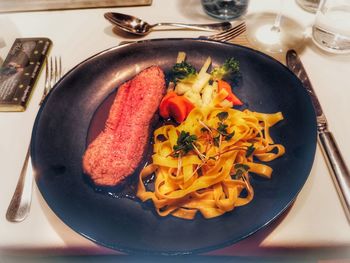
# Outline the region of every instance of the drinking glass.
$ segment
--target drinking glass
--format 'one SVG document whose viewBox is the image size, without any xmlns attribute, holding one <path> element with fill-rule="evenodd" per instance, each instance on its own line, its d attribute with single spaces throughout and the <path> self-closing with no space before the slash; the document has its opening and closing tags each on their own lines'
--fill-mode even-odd
<svg viewBox="0 0 350 263">
<path fill-rule="evenodd" d="M 333 53 L 337 53 L 341 54 L 346 53 L 350 53 L 350 0 L 322 0 L 318 9 L 316 16 L 315 22 L 312 29 L 312 38 L 315 44 L 322 49 Z"/>
<path fill-rule="evenodd" d="M 247 21 L 247 39 L 253 47 L 263 52 L 270 53 L 283 53 L 292 48 L 295 49 L 300 46 L 305 38 L 304 30 L 303 26 L 298 23 L 294 20 L 283 15 L 283 6 L 286 0 L 279 0 L 279 6 L 276 13 L 259 13 L 251 15 Z"/>
<path fill-rule="evenodd" d="M 215 18 L 223 20 L 231 20 L 239 17 L 243 15 L 246 11 L 248 6 L 249 0 L 201 0 L 202 6 L 205 12 L 209 15 Z"/>
<path fill-rule="evenodd" d="M 317 10 L 320 2 L 320 0 L 296 0 L 297 4 L 305 10 L 312 13 L 316 13 Z"/>
<path fill-rule="evenodd" d="M 4 46 L 5 48 L 5 42 L 3 38 L 1 36 L 0 38 L 0 68 L 2 66 L 3 62 L 3 60 L 1 54 L 1 50 Z"/>
</svg>

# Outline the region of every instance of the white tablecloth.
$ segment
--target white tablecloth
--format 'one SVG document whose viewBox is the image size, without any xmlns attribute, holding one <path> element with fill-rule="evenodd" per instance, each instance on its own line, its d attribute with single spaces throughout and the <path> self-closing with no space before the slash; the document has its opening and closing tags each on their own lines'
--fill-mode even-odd
<svg viewBox="0 0 350 263">
<path fill-rule="evenodd" d="M 152 6 L 98 9 L 0 14 L 0 56 L 3 60 L 16 37 L 49 37 L 53 42 L 51 55 L 61 55 L 65 71 L 92 55 L 116 45 L 122 40 L 136 40 L 136 38 L 127 38 L 113 33 L 113 27 L 103 16 L 104 12 L 111 11 L 127 13 L 141 17 L 150 22 L 167 21 L 207 23 L 215 21 L 202 12 L 199 0 L 154 0 Z M 1 162 L 0 185 L 0 253 L 88 254 L 113 254 L 117 252 L 98 246 L 76 233 L 59 220 L 47 205 L 35 185 L 31 212 L 27 219 L 20 223 L 11 223 L 5 220 L 5 214 L 15 188 L 28 145 L 44 82 L 42 73 L 27 110 L 21 113 L 0 113 L 0 158 Z M 346 255 L 350 245 L 350 228 L 343 211 L 324 159 L 318 147 L 310 176 L 295 202 L 285 214 L 270 226 L 237 244 L 214 252 L 214 254 L 235 255 L 259 255 L 273 251 L 300 251 L 317 250 L 321 251 L 342 250 Z M 348 115 L 350 111 L 350 89 L 348 80 L 350 75 L 350 56 L 337 56 L 322 52 L 309 41 L 301 55 L 303 61 L 328 119 L 330 128 L 337 140 L 346 162 L 350 164 L 350 123 Z M 284 13 L 300 22 L 308 29 L 315 16 L 300 9 L 293 0 L 284 1 Z M 197 31 L 155 31 L 142 39 L 174 37 L 195 37 L 205 34 Z M 248 13 L 263 11 L 274 11 L 278 8 L 277 0 L 251 0 Z"/>
</svg>

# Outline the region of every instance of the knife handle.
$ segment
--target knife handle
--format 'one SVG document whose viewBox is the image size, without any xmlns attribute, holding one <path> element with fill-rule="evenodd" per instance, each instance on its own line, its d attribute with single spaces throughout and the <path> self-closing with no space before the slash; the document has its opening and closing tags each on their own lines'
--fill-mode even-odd
<svg viewBox="0 0 350 263">
<path fill-rule="evenodd" d="M 330 170 L 332 177 L 334 183 L 341 201 L 347 218 L 350 223 L 350 176 L 349 171 L 347 167 L 339 149 L 332 133 L 326 130 L 319 132 L 319 141 L 322 149 L 327 161 L 327 164 Z"/>
</svg>

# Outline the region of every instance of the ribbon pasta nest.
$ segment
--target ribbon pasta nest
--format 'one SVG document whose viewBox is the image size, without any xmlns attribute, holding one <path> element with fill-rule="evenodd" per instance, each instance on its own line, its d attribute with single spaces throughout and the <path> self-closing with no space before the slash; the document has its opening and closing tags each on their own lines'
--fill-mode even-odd
<svg viewBox="0 0 350 263">
<path fill-rule="evenodd" d="M 154 140 L 152 162 L 141 170 L 138 185 L 137 196 L 143 201 L 151 200 L 160 216 L 170 215 L 186 219 L 193 219 L 198 211 L 206 218 L 216 217 L 232 210 L 236 207 L 245 205 L 253 199 L 254 191 L 249 179 L 249 172 L 270 178 L 272 173 L 272 168 L 261 162 L 267 162 L 276 159 L 285 153 L 283 145 L 274 143 L 269 131 L 272 126 L 283 119 L 282 113 L 265 114 L 246 110 L 241 111 L 231 108 L 216 107 L 215 103 L 207 107 L 195 108 L 191 111 L 184 122 L 177 126 L 171 125 L 165 125 L 154 131 Z M 154 173 L 155 177 L 153 190 L 149 188 L 144 181 Z"/>
</svg>

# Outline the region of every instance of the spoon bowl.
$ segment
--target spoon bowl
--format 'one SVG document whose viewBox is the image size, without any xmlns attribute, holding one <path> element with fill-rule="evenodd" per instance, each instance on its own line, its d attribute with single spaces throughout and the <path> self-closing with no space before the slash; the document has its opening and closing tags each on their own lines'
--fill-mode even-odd
<svg viewBox="0 0 350 263">
<path fill-rule="evenodd" d="M 117 26 L 122 30 L 132 34 L 139 35 L 143 36 L 146 35 L 152 31 L 154 27 L 161 26 L 166 26 L 177 27 L 195 30 L 210 31 L 215 31 L 226 30 L 232 27 L 231 22 L 225 22 L 206 24 L 194 24 L 172 23 L 157 23 L 152 25 L 141 19 L 130 15 L 120 13 L 110 12 L 104 13 L 104 17 L 112 23 Z"/>
</svg>

